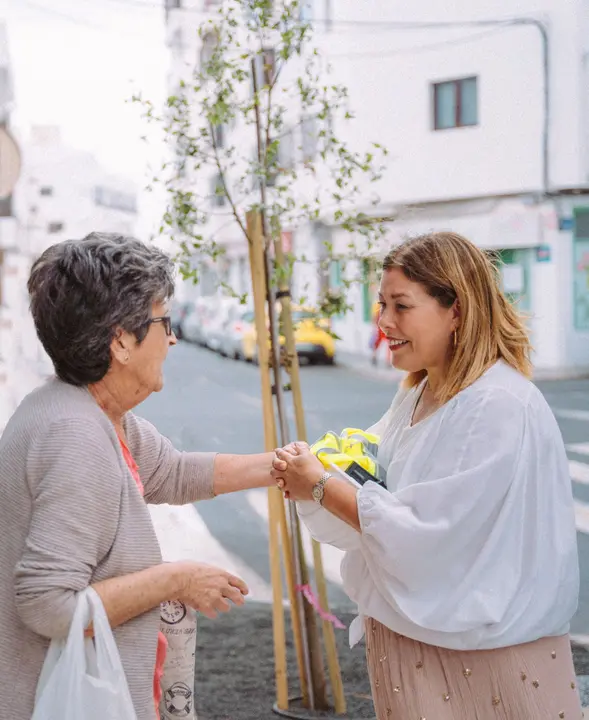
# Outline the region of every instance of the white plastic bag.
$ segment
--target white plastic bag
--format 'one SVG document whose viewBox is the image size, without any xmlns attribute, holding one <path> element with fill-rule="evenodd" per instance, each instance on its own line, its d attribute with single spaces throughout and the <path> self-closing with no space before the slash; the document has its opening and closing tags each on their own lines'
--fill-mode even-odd
<svg viewBox="0 0 589 720">
<path fill-rule="evenodd" d="M 89 588 L 80 593 L 67 640 L 51 642 L 42 670 L 37 688 L 35 708 L 31 720 L 116 720 L 136 720 L 136 715 L 117 647 L 101 600 L 94 590 Z M 85 638 L 84 633 L 91 620 L 93 624 L 94 638 Z"/>
<path fill-rule="evenodd" d="M 161 680 L 162 696 L 160 703 L 160 720 L 173 720 L 180 718 L 187 720 L 196 720 L 194 704 L 195 652 L 196 648 L 197 612 L 180 601 L 170 601 L 161 604 L 161 622 L 160 629 L 167 639 L 168 645 L 163 676 Z"/>
</svg>

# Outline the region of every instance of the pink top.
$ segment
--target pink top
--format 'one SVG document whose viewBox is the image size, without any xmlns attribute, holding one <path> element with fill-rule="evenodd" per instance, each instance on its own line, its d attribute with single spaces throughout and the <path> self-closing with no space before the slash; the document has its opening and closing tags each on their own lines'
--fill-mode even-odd
<svg viewBox="0 0 589 720">
<path fill-rule="evenodd" d="M 167 649 L 167 640 L 161 631 L 158 636 L 158 641 L 156 653 L 154 680 L 154 699 L 156 710 L 156 717 L 159 718 L 159 704 L 162 695 L 161 686 L 161 680 L 163 672 Z M 142 496 L 144 495 L 144 487 L 140 477 L 138 467 L 129 449 L 123 439 L 119 437 L 120 444 L 125 461 L 133 477 Z"/>
</svg>

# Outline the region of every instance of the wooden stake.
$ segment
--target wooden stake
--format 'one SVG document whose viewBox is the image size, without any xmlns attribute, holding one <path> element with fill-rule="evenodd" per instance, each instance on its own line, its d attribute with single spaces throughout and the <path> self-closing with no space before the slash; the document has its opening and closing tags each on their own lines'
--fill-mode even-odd
<svg viewBox="0 0 589 720">
<path fill-rule="evenodd" d="M 261 384 L 265 449 L 270 452 L 275 449 L 277 442 L 269 368 L 268 335 L 265 315 L 266 291 L 263 242 L 259 213 L 248 213 L 247 219 L 248 233 L 250 240 L 249 252 L 252 282 Z M 289 705 L 285 624 L 283 604 L 280 553 L 279 520 L 277 500 L 281 498 L 279 490 L 275 488 L 269 488 L 268 493 L 269 521 L 269 543 L 270 565 L 273 594 L 273 632 L 275 663 L 277 705 L 280 710 L 287 710 Z"/>
<path fill-rule="evenodd" d="M 324 619 L 322 626 L 329 673 L 335 710 L 336 714 L 345 714 L 347 709 L 335 636 L 334 625 L 330 622 Z M 329 612 L 329 604 L 327 592 L 327 585 L 324 573 L 320 544 L 314 540 L 312 542 L 315 573 L 318 595 L 322 608 Z"/>
<path fill-rule="evenodd" d="M 287 357 L 287 366 L 290 376 L 297 434 L 297 440 L 308 441 L 302 401 L 302 392 L 300 378 L 300 369 L 296 347 L 294 328 L 292 320 L 292 303 L 288 285 L 286 280 L 279 289 L 281 294 L 282 316 Z M 336 643 L 334 627 L 330 622 L 323 621 L 323 631 L 327 660 L 336 714 L 342 714 L 346 713 L 346 704 Z M 318 594 L 322 608 L 328 613 L 329 605 L 327 594 L 327 585 L 324 573 L 320 544 L 312 540 L 314 568 Z M 274 239 L 276 261 L 279 266 L 285 267 L 286 262 L 281 238 L 278 234 Z"/>
<path fill-rule="evenodd" d="M 279 520 L 282 538 L 282 548 L 286 571 L 287 587 L 291 609 L 295 609 L 295 614 L 292 615 L 293 631 L 295 648 L 302 698 L 304 706 L 308 708 L 310 701 L 310 697 L 307 677 L 304 671 L 304 649 L 302 639 L 301 617 L 299 612 L 299 608 L 296 585 L 296 578 L 294 570 L 294 561 L 292 555 L 289 529 L 286 516 L 284 500 L 280 493 Z"/>
</svg>

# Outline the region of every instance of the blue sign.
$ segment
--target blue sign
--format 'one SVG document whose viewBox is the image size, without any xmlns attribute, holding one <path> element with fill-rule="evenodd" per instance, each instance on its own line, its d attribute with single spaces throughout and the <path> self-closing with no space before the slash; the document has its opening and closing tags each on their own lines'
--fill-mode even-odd
<svg viewBox="0 0 589 720">
<path fill-rule="evenodd" d="M 536 261 L 540 263 L 541 262 L 551 262 L 551 249 L 549 245 L 541 245 L 536 248 Z"/>
<path fill-rule="evenodd" d="M 574 229 L 575 225 L 575 221 L 574 217 L 560 217 L 559 220 L 559 230 L 564 231 L 570 231 Z"/>
</svg>

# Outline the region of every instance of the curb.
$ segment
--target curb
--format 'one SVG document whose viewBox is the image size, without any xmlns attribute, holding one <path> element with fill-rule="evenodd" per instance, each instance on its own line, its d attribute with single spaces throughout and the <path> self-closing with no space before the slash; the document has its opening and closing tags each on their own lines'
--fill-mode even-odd
<svg viewBox="0 0 589 720">
<path fill-rule="evenodd" d="M 371 366 L 371 356 L 344 352 L 339 352 L 336 357 L 338 365 L 363 376 L 378 380 L 386 380 L 399 383 L 406 374 L 401 371 L 397 370 L 391 366 Z M 563 368 L 545 369 L 541 368 L 533 369 L 533 382 L 543 382 L 573 380 L 589 380 L 589 367 L 577 367 L 575 368 Z"/>
<path fill-rule="evenodd" d="M 589 379 L 589 368 L 558 368 L 556 369 L 538 369 L 533 371 L 533 381 L 536 382 L 551 381 L 574 380 L 584 380 Z"/>
</svg>

